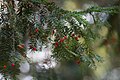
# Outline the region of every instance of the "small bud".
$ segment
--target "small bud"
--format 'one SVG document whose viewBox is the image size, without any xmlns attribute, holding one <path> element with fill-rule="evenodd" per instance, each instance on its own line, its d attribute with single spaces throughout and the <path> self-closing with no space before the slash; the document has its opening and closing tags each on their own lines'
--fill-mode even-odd
<svg viewBox="0 0 120 80">
<path fill-rule="evenodd" d="M 55 32 L 55 31 L 53 29 L 52 34 L 53 36 Z"/>
<path fill-rule="evenodd" d="M 38 50 L 34 47 L 31 49 L 34 51 Z"/>
<path fill-rule="evenodd" d="M 6 65 L 3 66 L 5 70 L 7 67 Z"/>
<path fill-rule="evenodd" d="M 80 60 L 76 60 L 76 64 L 80 64 Z"/>
<path fill-rule="evenodd" d="M 74 38 L 78 41 L 80 39 L 77 37 Z"/>
<path fill-rule="evenodd" d="M 57 41 L 55 44 L 55 48 L 58 47 L 59 43 Z"/>
<path fill-rule="evenodd" d="M 70 36 L 74 37 L 76 35 L 74 33 Z"/>
<path fill-rule="evenodd" d="M 38 33 L 39 31 L 38 27 L 37 29 L 36 27 L 35 32 Z"/>
<path fill-rule="evenodd" d="M 34 46 L 30 45 L 29 48 L 32 49 L 33 47 Z"/>
<path fill-rule="evenodd" d="M 67 45 L 66 48 L 69 48 Z"/>
<path fill-rule="evenodd" d="M 60 41 L 61 43 L 64 42 L 64 38 L 61 38 Z"/>
<path fill-rule="evenodd" d="M 78 39 L 79 38 L 82 36 L 78 35 Z"/>
<path fill-rule="evenodd" d="M 16 64 L 12 63 L 11 66 L 14 67 L 15 65 Z"/>
</svg>

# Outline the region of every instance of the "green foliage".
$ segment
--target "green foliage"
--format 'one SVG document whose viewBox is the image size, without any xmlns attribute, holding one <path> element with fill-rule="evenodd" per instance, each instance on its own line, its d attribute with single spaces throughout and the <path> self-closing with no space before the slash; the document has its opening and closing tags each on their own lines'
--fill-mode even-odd
<svg viewBox="0 0 120 80">
<path fill-rule="evenodd" d="M 16 63 L 16 68 L 13 70 L 9 68 L 6 71 L 4 68 L 0 68 L 1 73 L 5 74 L 7 72 L 8 76 L 12 74 L 11 72 L 17 72 L 13 74 L 18 74 L 19 72 L 18 67 L 19 69 L 19 65 L 20 59 L 18 58 L 22 56 L 19 55 L 21 55 L 25 58 L 27 58 L 25 53 L 28 48 L 26 45 L 24 47 L 20 44 L 26 44 L 25 43 L 28 38 L 31 42 L 27 45 L 32 45 L 32 47 L 36 47 L 37 41 L 41 42 L 43 46 L 50 42 L 53 47 L 53 56 L 55 59 L 59 61 L 74 60 L 78 59 L 82 62 L 87 64 L 91 67 L 95 67 L 96 60 L 98 62 L 102 62 L 102 58 L 97 54 L 94 51 L 93 47 L 94 42 L 99 36 L 98 32 L 99 28 L 97 29 L 98 25 L 97 21 L 94 22 L 96 23 L 92 25 L 88 22 L 82 16 L 88 13 L 92 14 L 92 12 L 102 12 L 112 14 L 118 13 L 120 8 L 116 7 L 108 7 L 104 8 L 98 7 L 92 7 L 84 11 L 79 11 L 81 12 L 75 11 L 68 11 L 58 7 L 54 4 L 56 3 L 50 3 L 46 1 L 48 0 L 19 0 L 18 6 L 18 10 L 16 12 L 15 7 L 14 1 L 10 0 L 11 1 L 6 0 L 7 4 L 2 6 L 5 6 L 7 5 L 7 9 L 8 13 L 6 15 L 4 12 L 4 7 L 3 7 L 1 11 L 3 18 L 2 16 L 2 21 L 0 24 L 3 27 L 0 27 L 0 66 L 2 67 L 5 65 L 9 66 L 12 63 Z M 55 38 L 54 40 L 49 36 L 54 36 Z M 83 42 L 79 41 L 84 38 Z M 65 25 L 66 23 L 70 25 Z M 83 28 L 80 26 L 83 25 Z M 74 34 L 74 36 L 71 35 Z M 52 32 L 55 31 L 54 33 Z M 4 71 L 6 72 L 1 72 Z"/>
</svg>

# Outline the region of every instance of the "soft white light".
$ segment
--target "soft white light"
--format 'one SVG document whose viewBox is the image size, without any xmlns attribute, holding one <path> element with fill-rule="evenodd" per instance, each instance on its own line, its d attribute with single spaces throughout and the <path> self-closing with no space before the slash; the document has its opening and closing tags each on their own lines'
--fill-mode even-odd
<svg viewBox="0 0 120 80">
<path fill-rule="evenodd" d="M 30 75 L 20 74 L 17 76 L 19 80 L 33 80 L 33 77 Z"/>
<path fill-rule="evenodd" d="M 25 62 L 20 63 L 20 68 L 19 68 L 22 74 L 23 73 L 28 73 L 30 69 L 30 66 L 28 62 L 27 61 L 23 61 Z"/>
<path fill-rule="evenodd" d="M 31 63 L 39 63 L 37 64 L 36 64 L 36 68 L 39 73 L 38 69 L 39 70 L 40 70 L 44 68 L 45 69 L 54 68 L 56 65 L 57 64 L 55 59 L 51 57 L 52 53 L 51 49 L 52 51 L 52 45 L 50 44 L 48 44 L 47 48 L 46 46 L 42 46 L 42 51 L 36 51 L 28 50 L 27 57 L 30 59 Z"/>
</svg>

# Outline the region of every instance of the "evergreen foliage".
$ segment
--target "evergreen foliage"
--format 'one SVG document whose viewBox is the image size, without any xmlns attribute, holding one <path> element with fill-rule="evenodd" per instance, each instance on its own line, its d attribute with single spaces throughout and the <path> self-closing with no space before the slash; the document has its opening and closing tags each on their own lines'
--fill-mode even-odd
<svg viewBox="0 0 120 80">
<path fill-rule="evenodd" d="M 85 20 L 82 16 L 88 14 L 99 13 L 116 14 L 120 11 L 119 6 L 109 7 L 97 7 L 99 6 L 89 8 L 89 9 L 82 11 L 71 11 L 65 10 L 59 7 L 54 3 L 50 3 L 46 0 L 18 0 L 18 4 L 16 5 L 14 1 L 15 0 L 4 0 L 2 3 L 0 11 L 1 15 L 0 26 L 0 73 L 1 73 L 6 76 L 11 76 L 19 74 L 19 64 L 22 56 L 23 57 L 27 60 L 27 56 L 26 55 L 27 49 L 30 49 L 34 51 L 40 51 L 40 49 L 39 49 L 42 45 L 46 45 L 46 48 L 48 43 L 51 43 L 52 47 L 52 51 L 53 53 L 52 57 L 59 61 L 73 60 L 81 60 L 79 61 L 86 64 L 90 67 L 94 67 L 96 66 L 95 62 L 102 62 L 103 60 L 99 55 L 94 52 L 94 47 L 93 49 L 94 42 L 97 38 L 101 38 L 98 32 L 102 25 L 105 25 L 98 19 L 100 18 L 94 18 L 95 16 L 93 15 L 94 20 L 94 24 L 91 24 Z M 10 65 L 13 63 L 15 64 L 14 68 Z M 30 40 L 28 44 L 26 44 L 26 40 Z M 38 48 L 38 42 L 42 44 Z M 82 39 L 83 41 L 80 40 Z"/>
</svg>

